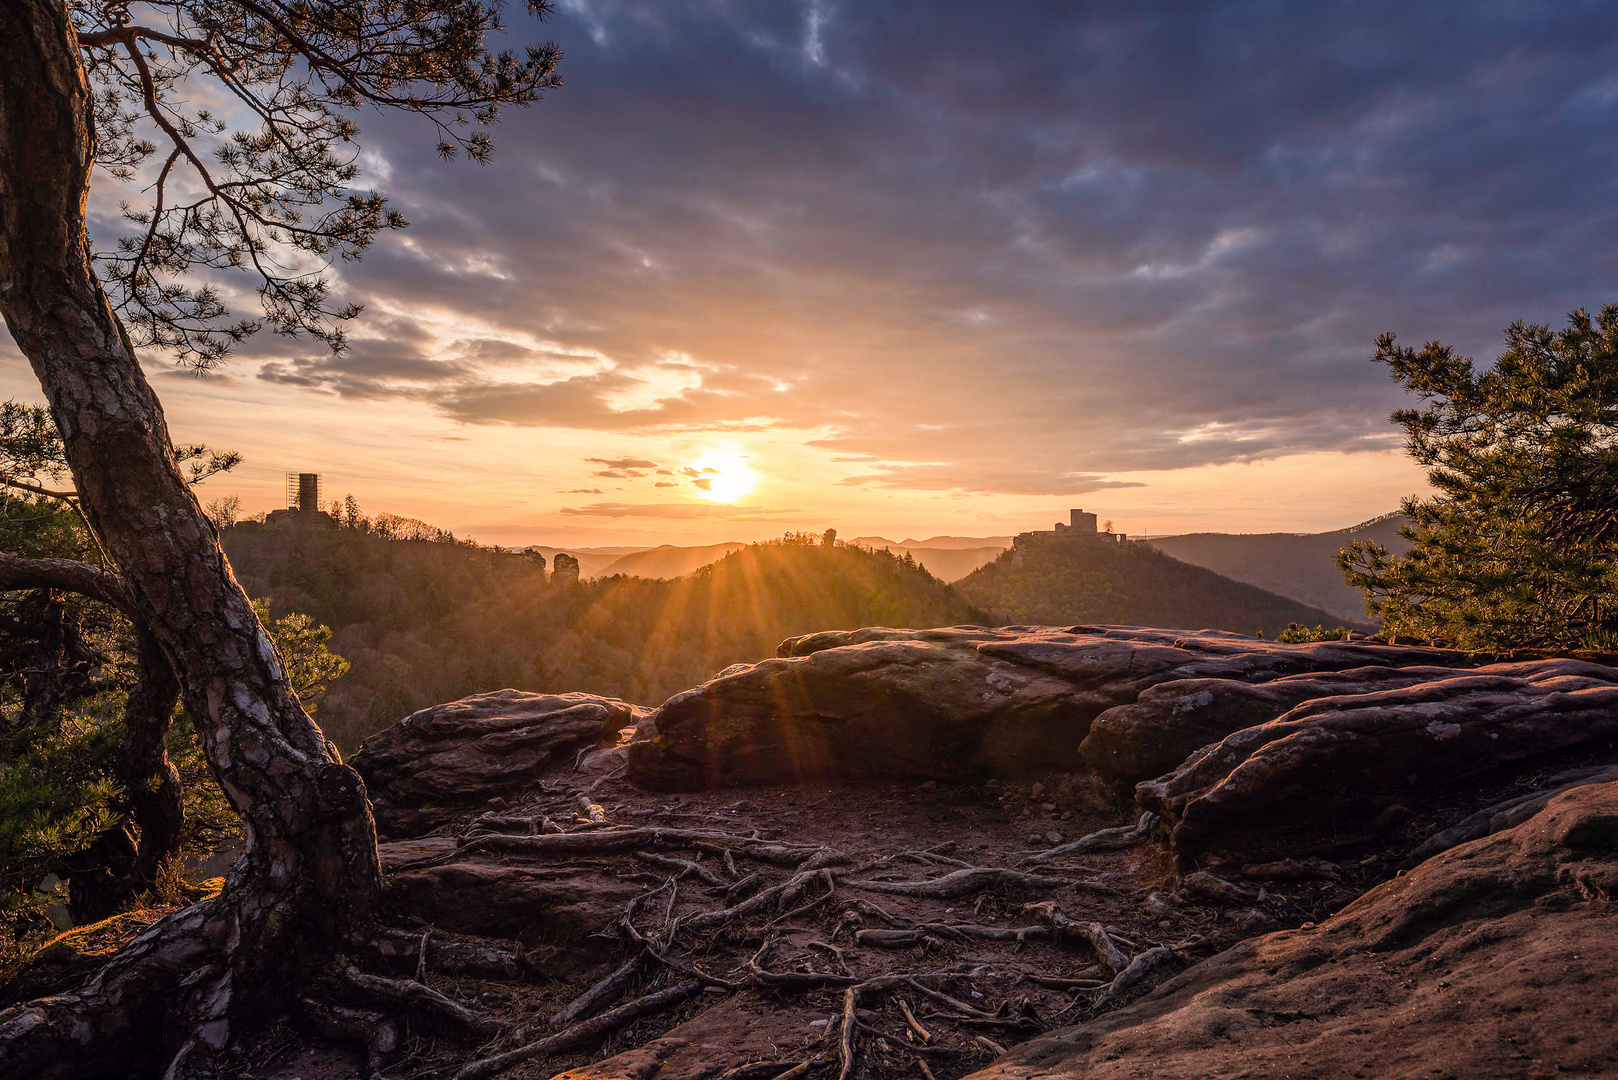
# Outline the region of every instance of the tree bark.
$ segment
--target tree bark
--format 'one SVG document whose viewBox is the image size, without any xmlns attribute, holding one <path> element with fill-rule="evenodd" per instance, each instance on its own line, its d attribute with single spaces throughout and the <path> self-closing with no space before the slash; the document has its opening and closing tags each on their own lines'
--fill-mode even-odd
<svg viewBox="0 0 1618 1080">
<path fill-rule="evenodd" d="M 280 995 L 340 941 L 373 925 L 380 888 L 374 826 L 362 783 L 302 709 L 286 680 L 281 660 L 230 570 L 215 534 L 176 467 L 161 408 L 93 272 L 83 218 L 94 144 L 90 93 L 69 14 L 61 0 L 8 0 L 0 6 L 0 312 L 41 383 L 63 441 L 83 510 L 127 583 L 137 616 L 171 663 L 212 771 L 244 823 L 247 847 L 219 897 L 157 923 L 73 994 L 28 1003 L 0 1013 L 0 1075 L 50 1075 L 83 1072 L 91 1059 L 117 1063 L 123 1072 L 158 1044 L 175 1075 L 212 1071 L 210 1056 L 225 1047 L 256 995 Z"/>
</svg>

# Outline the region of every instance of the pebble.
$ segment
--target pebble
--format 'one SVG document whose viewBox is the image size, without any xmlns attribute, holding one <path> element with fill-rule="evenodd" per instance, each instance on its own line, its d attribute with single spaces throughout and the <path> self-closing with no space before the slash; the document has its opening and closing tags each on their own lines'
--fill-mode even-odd
<svg viewBox="0 0 1618 1080">
<path fill-rule="evenodd" d="M 937 791 L 938 787 L 937 781 L 929 779 L 920 785 L 920 790 L 927 793 L 932 793 Z"/>
<path fill-rule="evenodd" d="M 1030 797 L 1034 798 L 1038 798 L 1043 795 L 1046 789 L 1043 783 L 1035 782 L 1030 789 Z"/>
<path fill-rule="evenodd" d="M 1040 844 L 1044 842 L 1044 837 L 1040 834 L 1036 833 L 1030 835 L 1028 840 L 1029 844 L 1034 845 Z"/>
<path fill-rule="evenodd" d="M 1046 834 L 1047 839 L 1053 844 L 1061 844 L 1064 838 L 1063 834 L 1057 831 L 1051 831 Z"/>
</svg>

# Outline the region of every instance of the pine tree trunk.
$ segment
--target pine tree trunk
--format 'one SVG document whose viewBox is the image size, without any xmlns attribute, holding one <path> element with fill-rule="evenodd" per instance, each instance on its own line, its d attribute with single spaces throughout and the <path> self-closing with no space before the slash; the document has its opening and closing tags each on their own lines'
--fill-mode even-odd
<svg viewBox="0 0 1618 1080">
<path fill-rule="evenodd" d="M 95 1067 L 138 1068 L 133 1052 L 156 1050 L 151 1023 L 161 1024 L 162 1053 L 176 1074 L 206 1071 L 208 1054 L 224 1047 L 254 995 L 278 996 L 336 942 L 373 924 L 380 886 L 374 827 L 363 785 L 301 708 L 270 640 L 233 575 L 209 524 L 176 467 L 161 408 L 92 270 L 83 217 L 93 149 L 91 99 L 74 32 L 63 0 L 7 0 L 0 4 L 0 311 L 48 397 L 87 517 L 130 586 L 138 613 L 171 664 L 214 774 L 244 823 L 248 850 L 232 870 L 224 894 L 155 925 L 75 993 L 0 1012 L 0 1075 L 78 1074 Z"/>
</svg>

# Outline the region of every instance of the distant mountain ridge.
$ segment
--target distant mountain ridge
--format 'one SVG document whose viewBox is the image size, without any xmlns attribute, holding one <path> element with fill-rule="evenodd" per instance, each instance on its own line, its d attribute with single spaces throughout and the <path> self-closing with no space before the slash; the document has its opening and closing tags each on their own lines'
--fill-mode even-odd
<svg viewBox="0 0 1618 1080">
<path fill-rule="evenodd" d="M 1293 621 L 1309 626 L 1347 623 L 1356 628 L 1369 629 L 1363 619 L 1349 619 L 1172 557 L 1144 542 L 1119 543 L 1105 539 L 1054 533 L 1029 533 L 1018 536 L 1015 546 L 955 584 L 963 596 L 1005 618 L 1031 624 L 1105 623 L 1224 630 L 1273 637 Z"/>
<path fill-rule="evenodd" d="M 1380 543 L 1396 554 L 1402 554 L 1410 544 L 1397 534 L 1406 519 L 1396 511 L 1340 530 L 1310 534 L 1276 533 L 1250 534 L 1203 533 L 1151 538 L 1147 543 L 1169 556 L 1329 612 L 1338 620 L 1366 620 L 1363 595 L 1345 583 L 1334 557 L 1351 542 L 1369 540 Z"/>
<path fill-rule="evenodd" d="M 748 546 L 740 542 L 727 542 L 718 544 L 689 547 L 666 545 L 626 554 L 591 576 L 610 577 L 618 574 L 647 578 L 661 579 L 682 577 Z"/>
<path fill-rule="evenodd" d="M 931 574 L 948 583 L 956 582 L 995 558 L 1013 542 L 1011 536 L 973 537 L 936 536 L 920 541 L 909 539 L 902 542 L 895 542 L 879 536 L 856 537 L 851 543 L 874 550 L 887 550 L 902 557 L 907 554 Z"/>
</svg>

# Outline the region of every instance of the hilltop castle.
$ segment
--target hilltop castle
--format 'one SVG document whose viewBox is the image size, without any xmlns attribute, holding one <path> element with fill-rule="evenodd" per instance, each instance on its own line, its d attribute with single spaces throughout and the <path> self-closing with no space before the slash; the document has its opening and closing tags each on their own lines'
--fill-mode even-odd
<svg viewBox="0 0 1618 1080">
<path fill-rule="evenodd" d="M 1070 509 L 1070 519 L 1068 523 L 1057 522 L 1054 526 L 1054 532 L 1072 537 L 1081 537 L 1120 543 L 1127 542 L 1127 534 L 1098 531 L 1097 515 L 1078 509 Z"/>
</svg>

